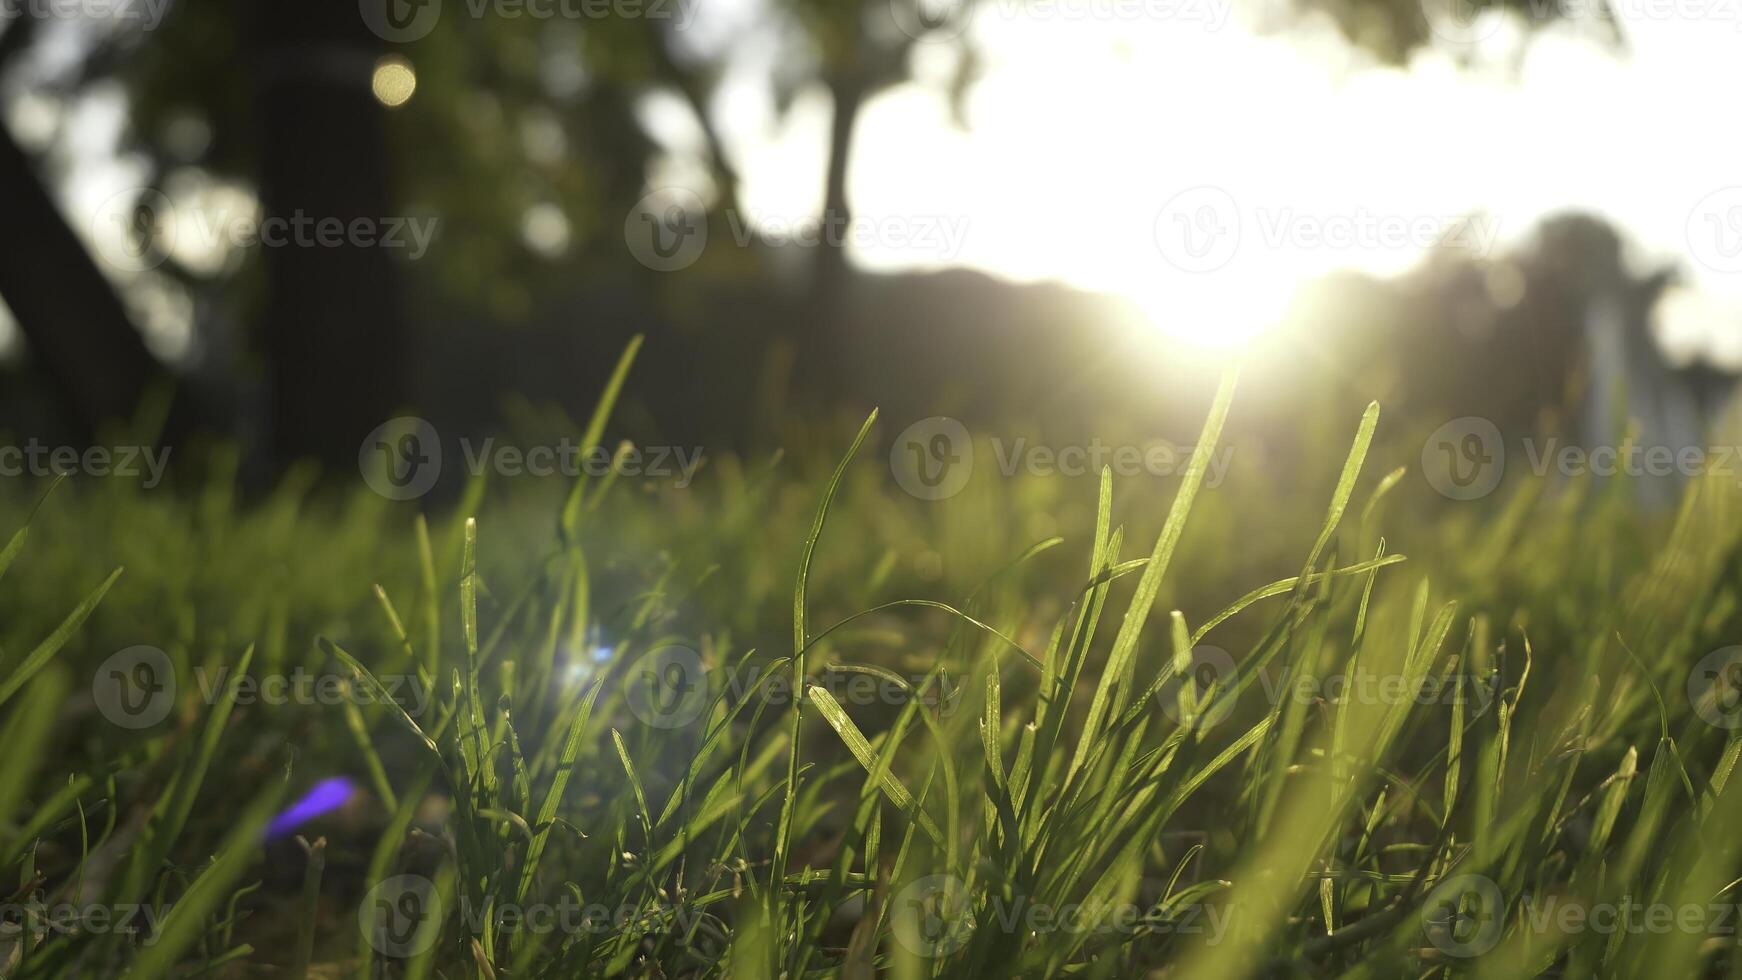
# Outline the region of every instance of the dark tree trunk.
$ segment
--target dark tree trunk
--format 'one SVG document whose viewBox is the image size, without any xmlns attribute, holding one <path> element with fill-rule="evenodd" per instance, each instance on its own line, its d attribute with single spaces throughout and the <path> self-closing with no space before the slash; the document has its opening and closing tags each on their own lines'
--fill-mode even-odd
<svg viewBox="0 0 1742 980">
<path fill-rule="evenodd" d="M 853 79 L 833 81 L 830 86 L 833 102 L 830 140 L 826 175 L 823 219 L 826 232 L 817 250 L 813 288 L 819 311 L 830 311 L 838 299 L 848 277 L 845 242 L 852 218 L 851 204 L 847 191 L 848 170 L 856 125 L 866 95 L 864 85 Z"/>
<path fill-rule="evenodd" d="M 394 251 L 407 252 L 348 240 L 339 245 L 295 244 L 262 248 L 268 287 L 261 342 L 269 376 L 271 442 L 280 463 L 309 455 L 339 466 L 353 465 L 361 438 L 401 406 L 406 395 L 404 367 L 410 359 Z M 265 217 L 289 220 L 339 219 L 348 228 L 359 219 L 380 224 L 394 214 L 383 109 L 371 92 L 371 74 L 386 45 L 367 29 L 355 3 L 273 0 L 254 5 L 253 43 L 260 112 L 260 187 Z"/>
<path fill-rule="evenodd" d="M 84 429 L 84 438 L 94 439 L 99 423 L 131 417 L 153 379 L 162 373 L 162 366 L 150 355 L 118 296 L 56 206 L 48 190 L 32 168 L 29 156 L 0 124 L 0 251 L 0 291 L 28 342 L 32 356 L 64 396 L 69 410 Z"/>
<path fill-rule="evenodd" d="M 833 101 L 829 147 L 826 165 L 823 234 L 813 251 L 809 281 L 799 310 L 798 331 L 792 339 L 793 378 L 839 377 L 841 372 L 853 370 L 850 340 L 841 326 L 847 318 L 851 274 L 846 255 L 845 237 L 853 214 L 847 191 L 847 178 L 855 128 L 865 94 L 865 88 L 852 77 L 831 78 L 828 85 Z"/>
</svg>

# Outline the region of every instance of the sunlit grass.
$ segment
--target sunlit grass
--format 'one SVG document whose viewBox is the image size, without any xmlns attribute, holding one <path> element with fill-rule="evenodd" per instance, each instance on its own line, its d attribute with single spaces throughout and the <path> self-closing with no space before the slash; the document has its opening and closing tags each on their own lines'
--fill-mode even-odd
<svg viewBox="0 0 1742 980">
<path fill-rule="evenodd" d="M 1728 783 L 1742 746 L 1725 727 L 1724 676 L 1700 677 L 1694 665 L 1735 640 L 1741 618 L 1734 491 L 1696 482 L 1676 515 L 1642 514 L 1623 487 L 1516 485 L 1483 510 L 1405 510 L 1377 405 L 1348 422 L 1341 467 L 1290 486 L 1204 488 L 1202 475 L 1238 394 L 1231 374 L 1210 406 L 1192 467 L 1162 495 L 1128 493 L 1109 476 L 1071 486 L 1082 497 L 1027 540 L 1041 493 L 1015 480 L 935 511 L 897 494 L 875 457 L 876 421 L 780 460 L 720 460 L 693 492 L 645 495 L 603 480 L 503 503 L 504 489 L 477 483 L 457 505 L 428 514 L 363 493 L 334 497 L 298 475 L 265 501 L 239 504 L 221 464 L 204 490 L 173 497 L 108 485 L 56 489 L 0 555 L 0 701 L 9 762 L 0 772 L 0 833 L 14 910 L 160 908 L 145 934 L 89 925 L 9 932 L 0 959 L 14 976 L 308 975 L 313 976 L 1130 976 L 1161 968 L 1192 978 L 1283 973 L 1718 974 L 1738 968 L 1733 936 L 1713 926 L 1604 930 L 1542 909 L 1735 904 L 1737 791 Z M 163 720 L 135 729 L 116 724 L 96 697 L 115 650 L 158 646 L 176 675 Z M 209 678 L 329 677 L 341 695 L 270 702 Z M 280 835 L 272 818 L 314 787 L 347 787 L 345 801 Z M 597 443 L 630 359 L 627 355 L 584 440 Z M 1263 507 L 1282 536 L 1242 531 Z"/>
</svg>

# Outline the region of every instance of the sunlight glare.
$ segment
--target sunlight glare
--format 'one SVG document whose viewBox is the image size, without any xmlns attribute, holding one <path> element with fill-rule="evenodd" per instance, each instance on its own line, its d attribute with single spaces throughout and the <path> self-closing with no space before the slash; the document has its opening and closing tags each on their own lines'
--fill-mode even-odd
<svg viewBox="0 0 1742 980">
<path fill-rule="evenodd" d="M 1686 76 L 1714 62 L 1689 53 L 1718 44 L 1695 23 L 1628 22 L 1630 56 L 1623 60 L 1572 31 L 1547 30 L 1498 68 L 1460 69 L 1447 51 L 1421 50 L 1405 66 L 1378 67 L 1324 25 L 1266 37 L 1234 18 L 1217 30 L 1189 22 L 1075 21 L 1068 32 L 1027 7 L 998 5 L 979 15 L 969 30 L 982 44 L 979 80 L 967 94 L 959 127 L 943 98 L 950 48 L 925 45 L 916 79 L 879 93 L 860 115 L 848 187 L 856 216 L 902 234 L 866 234 L 849 243 L 855 263 L 875 273 L 966 266 L 1019 282 L 1053 282 L 1133 300 L 1162 335 L 1212 348 L 1246 343 L 1272 327 L 1297 289 L 1338 269 L 1385 277 L 1406 273 L 1453 234 L 1477 257 L 1493 259 L 1519 242 L 1547 215 L 1577 207 L 1618 223 L 1653 261 L 1676 264 L 1700 286 L 1742 305 L 1742 276 L 1716 274 L 1691 251 L 1684 225 L 1702 196 L 1736 183 L 1721 162 L 1734 157 L 1735 127 L 1717 127 Z M 747 175 L 742 196 L 751 218 L 818 213 L 829 121 L 827 96 L 811 90 L 780 120 L 769 106 L 737 117 L 756 120 L 726 134 Z M 1221 189 L 1238 203 L 1226 220 L 1240 240 L 1224 265 L 1186 274 L 1156 246 L 1156 225 L 1173 197 L 1200 186 Z M 1675 182 L 1615 182 L 1614 174 L 1657 169 L 1682 174 Z M 1524 36 L 1509 28 L 1491 42 L 1505 49 Z M 1692 343 L 1718 354 L 1712 331 Z"/>
</svg>

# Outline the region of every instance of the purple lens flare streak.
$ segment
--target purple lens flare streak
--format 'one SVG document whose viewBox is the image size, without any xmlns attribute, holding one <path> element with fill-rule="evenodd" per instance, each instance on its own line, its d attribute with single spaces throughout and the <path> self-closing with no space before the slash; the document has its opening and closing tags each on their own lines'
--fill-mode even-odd
<svg viewBox="0 0 1742 980">
<path fill-rule="evenodd" d="M 356 794 L 357 786 L 349 777 L 339 776 L 322 780 L 288 808 L 279 813 L 267 827 L 267 838 L 277 838 L 289 833 L 308 821 L 343 806 Z"/>
</svg>

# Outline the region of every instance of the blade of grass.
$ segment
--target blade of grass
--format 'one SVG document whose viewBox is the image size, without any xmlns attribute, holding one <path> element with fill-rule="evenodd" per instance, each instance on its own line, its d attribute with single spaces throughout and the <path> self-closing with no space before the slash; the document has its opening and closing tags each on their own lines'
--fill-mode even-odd
<svg viewBox="0 0 1742 980">
<path fill-rule="evenodd" d="M 0 685 L 0 706 L 4 704 L 22 688 L 25 683 L 49 662 L 81 627 L 123 572 L 123 568 L 116 568 L 98 587 L 85 597 L 54 631 L 26 656 L 16 669 Z"/>
<path fill-rule="evenodd" d="M 642 335 L 635 335 L 627 345 L 601 394 L 581 440 L 582 452 L 589 452 L 598 445 L 622 387 L 643 341 Z M 565 544 L 576 542 L 589 474 L 583 471 L 577 478 L 562 509 L 559 525 L 560 537 Z"/>
<path fill-rule="evenodd" d="M 1064 780 L 1069 783 L 1098 739 L 1106 717 L 1119 715 L 1129 691 L 1114 689 L 1120 678 L 1128 674 L 1140 637 L 1217 444 L 1234 396 L 1239 370 L 1232 367 L 1224 374 L 1185 475 L 1120 627 Z"/>
<path fill-rule="evenodd" d="M 866 419 L 849 449 L 836 466 L 826 486 L 805 542 L 794 589 L 793 612 L 794 652 L 790 689 L 793 699 L 787 778 L 777 831 L 770 877 L 769 901 L 778 901 L 781 882 L 785 880 L 797 798 L 806 668 L 805 655 L 808 645 L 807 603 L 809 574 L 830 506 L 848 467 L 867 437 L 878 416 L 875 409 Z M 774 909 L 770 909 L 772 919 L 779 921 Z"/>
<path fill-rule="evenodd" d="M 202 936 L 209 915 L 224 902 L 231 887 L 242 875 L 260 848 L 262 832 L 282 793 L 283 783 L 275 782 L 244 810 L 219 848 L 212 862 L 173 905 L 162 921 L 154 942 L 144 946 L 126 975 L 129 980 L 149 980 L 169 976 L 181 957 Z"/>
<path fill-rule="evenodd" d="M 859 729 L 827 690 L 819 686 L 812 686 L 806 696 L 815 703 L 819 712 L 840 737 L 851 753 L 868 772 L 876 773 L 879 769 L 877 755 Z M 890 801 L 915 823 L 940 847 L 944 846 L 943 837 L 936 825 L 926 813 L 919 808 L 914 798 L 894 775 L 883 769 L 880 776 L 879 786 Z"/>
</svg>

